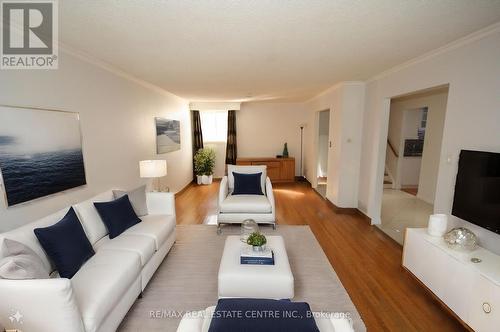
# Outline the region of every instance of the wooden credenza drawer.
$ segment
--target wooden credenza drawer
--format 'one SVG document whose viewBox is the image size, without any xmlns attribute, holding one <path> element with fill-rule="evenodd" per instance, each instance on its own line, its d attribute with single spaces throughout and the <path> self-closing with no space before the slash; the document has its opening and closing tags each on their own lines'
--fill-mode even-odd
<svg viewBox="0 0 500 332">
<path fill-rule="evenodd" d="M 260 162 L 260 161 L 250 163 L 253 165 L 266 165 L 268 169 L 273 168 L 280 168 L 281 163 L 280 162 L 264 161 Z"/>
<path fill-rule="evenodd" d="M 236 164 L 239 165 L 263 165 L 267 166 L 267 175 L 272 182 L 293 182 L 295 179 L 295 158 L 238 158 Z"/>
</svg>

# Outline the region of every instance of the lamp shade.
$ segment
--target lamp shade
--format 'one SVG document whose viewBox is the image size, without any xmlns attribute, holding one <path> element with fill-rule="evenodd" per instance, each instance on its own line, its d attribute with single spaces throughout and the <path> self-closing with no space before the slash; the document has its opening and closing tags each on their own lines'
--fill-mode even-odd
<svg viewBox="0 0 500 332">
<path fill-rule="evenodd" d="M 140 168 L 140 177 L 143 178 L 154 178 L 161 177 L 167 175 L 167 165 L 166 160 L 144 160 L 139 162 Z"/>
</svg>

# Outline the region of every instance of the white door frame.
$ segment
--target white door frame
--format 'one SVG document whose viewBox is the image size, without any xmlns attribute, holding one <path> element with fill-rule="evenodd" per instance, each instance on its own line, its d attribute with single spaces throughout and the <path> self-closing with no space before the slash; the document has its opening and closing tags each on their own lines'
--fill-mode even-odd
<svg viewBox="0 0 500 332">
<path fill-rule="evenodd" d="M 326 108 L 328 109 L 324 109 L 316 111 L 315 110 L 314 127 L 314 131 L 313 146 L 315 147 L 313 153 L 314 167 L 312 171 L 312 175 L 311 184 L 312 188 L 317 188 L 318 184 L 318 179 L 317 181 L 318 176 L 317 167 L 319 155 L 319 129 L 320 113 L 326 111 L 330 112 L 330 117 L 331 119 L 331 108 Z M 329 143 L 330 141 L 330 122 L 330 118 L 329 120 Z"/>
</svg>

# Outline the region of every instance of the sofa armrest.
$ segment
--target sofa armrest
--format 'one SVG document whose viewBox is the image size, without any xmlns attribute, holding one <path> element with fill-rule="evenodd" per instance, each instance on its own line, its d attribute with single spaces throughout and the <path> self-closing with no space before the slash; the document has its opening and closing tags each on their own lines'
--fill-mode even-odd
<svg viewBox="0 0 500 332">
<path fill-rule="evenodd" d="M 69 331 L 80 332 L 84 332 L 84 327 L 81 315 L 78 308 L 71 284 L 71 280 L 64 278 L 55 278 L 53 279 L 13 280 L 8 280 L 4 279 L 0 280 L 0 292 L 1 296 L 0 307 L 0 324 L 6 329 L 18 329 L 24 331 L 55 332 L 65 332 Z"/>
<path fill-rule="evenodd" d="M 175 209 L 175 198 L 174 193 L 162 192 L 147 192 L 146 194 L 148 213 L 153 215 L 157 214 L 174 215 L 176 214 Z"/>
<path fill-rule="evenodd" d="M 274 216 L 275 212 L 275 203 L 272 185 L 271 181 L 269 177 L 267 177 L 266 180 L 266 195 L 270 202 L 272 209 L 272 213 Z"/>
<path fill-rule="evenodd" d="M 220 206 L 223 201 L 225 200 L 228 195 L 229 188 L 228 187 L 228 180 L 227 176 L 224 176 L 221 181 L 220 184 L 219 188 L 218 203 L 219 210 L 220 210 Z"/>
</svg>

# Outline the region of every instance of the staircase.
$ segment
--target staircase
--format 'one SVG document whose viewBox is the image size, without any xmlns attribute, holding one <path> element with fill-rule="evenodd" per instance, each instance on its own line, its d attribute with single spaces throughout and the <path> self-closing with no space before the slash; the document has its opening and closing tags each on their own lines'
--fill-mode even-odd
<svg viewBox="0 0 500 332">
<path fill-rule="evenodd" d="M 387 170 L 388 169 L 385 169 L 384 176 L 383 188 L 385 189 L 387 188 L 392 189 L 393 187 L 393 180 L 391 176 L 389 174 Z"/>
</svg>

